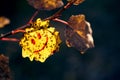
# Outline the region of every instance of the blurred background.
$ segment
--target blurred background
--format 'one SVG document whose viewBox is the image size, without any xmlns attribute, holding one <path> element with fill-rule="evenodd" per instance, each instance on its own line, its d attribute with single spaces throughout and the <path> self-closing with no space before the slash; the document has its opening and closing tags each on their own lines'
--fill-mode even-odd
<svg viewBox="0 0 120 80">
<path fill-rule="evenodd" d="M 83 55 L 73 48 L 68 48 L 65 43 L 64 38 L 64 33 L 65 25 L 61 24 L 57 22 L 51 22 L 51 24 L 57 28 L 60 32 L 61 37 L 63 41 L 61 45 L 60 51 L 55 54 L 47 59 L 45 63 L 36 62 L 36 61 L 31 62 L 28 58 L 22 58 L 21 53 L 21 48 L 17 42 L 1 41 L 0 42 L 0 53 L 5 55 L 9 57 L 9 63 L 11 71 L 12 79 L 15 80 L 120 80 L 120 30 L 120 25 L 119 18 L 120 20 L 119 14 L 120 16 L 119 5 L 120 0 L 107 0 L 103 1 L 99 0 L 85 0 L 85 2 L 78 6 L 73 6 L 66 10 L 63 14 L 61 18 L 67 21 L 71 15 L 81 14 L 85 14 L 86 16 L 86 20 L 90 22 L 93 30 L 93 35 L 95 44 L 95 48 L 94 48 L 87 50 L 85 54 Z M 1 29 L 0 30 L 0 34 L 8 32 L 23 25 L 27 23 L 35 11 L 34 7 L 29 6 L 26 0 L 1 0 L 0 3 L 0 16 L 4 16 L 10 19 L 11 22 L 12 23 Z M 54 9 L 56 10 L 48 11 L 42 11 L 37 15 L 35 19 L 39 17 L 44 18 L 45 18 L 53 14 L 60 9 Z M 22 36 L 20 33 L 15 35 L 9 36 L 11 37 L 15 37 L 20 39 Z M 65 4 L 66 4 L 66 0 L 63 0 Z"/>
</svg>

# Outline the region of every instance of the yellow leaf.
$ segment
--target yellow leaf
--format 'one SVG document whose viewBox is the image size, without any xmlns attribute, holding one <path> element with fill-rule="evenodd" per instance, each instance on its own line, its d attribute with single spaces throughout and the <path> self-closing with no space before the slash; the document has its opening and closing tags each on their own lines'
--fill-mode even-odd
<svg viewBox="0 0 120 80">
<path fill-rule="evenodd" d="M 39 26 L 42 27 L 43 26 L 43 28 L 39 28 L 36 29 L 36 27 L 33 28 L 33 25 L 31 28 L 27 28 L 26 30 L 27 32 L 25 33 L 23 38 L 21 39 L 20 44 L 22 47 L 22 55 L 25 59 L 25 57 L 29 57 L 30 61 L 36 60 L 37 61 L 43 62 L 50 56 L 54 53 L 59 50 L 59 45 L 61 42 L 60 38 L 59 37 L 59 32 L 54 29 L 56 28 L 52 27 L 48 27 L 50 28 L 44 27 L 45 26 L 50 24 L 48 23 L 44 23 L 46 22 L 41 20 L 40 25 L 41 24 L 43 25 L 41 26 L 41 25 Z M 35 23 L 36 25 L 36 22 Z"/>
</svg>

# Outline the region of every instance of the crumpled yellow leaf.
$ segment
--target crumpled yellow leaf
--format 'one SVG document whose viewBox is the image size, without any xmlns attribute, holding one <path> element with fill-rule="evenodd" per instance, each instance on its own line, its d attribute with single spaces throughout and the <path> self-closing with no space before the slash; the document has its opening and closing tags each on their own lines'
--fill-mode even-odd
<svg viewBox="0 0 120 80">
<path fill-rule="evenodd" d="M 52 55 L 57 51 L 59 50 L 59 45 L 61 42 L 61 40 L 59 36 L 59 32 L 55 30 L 55 28 L 54 27 L 50 27 L 48 28 L 49 23 L 47 22 L 49 21 L 43 21 L 39 19 L 33 24 L 37 24 L 39 23 L 39 28 L 34 26 L 38 26 L 36 25 L 35 25 L 30 28 L 26 28 L 25 31 L 26 29 L 26 33 L 25 33 L 23 38 L 21 39 L 20 44 L 22 47 L 22 55 L 25 59 L 25 57 L 29 57 L 30 61 L 37 60 L 35 61 L 45 62 L 45 61 L 48 57 Z M 39 22 L 37 21 L 40 21 L 40 24 Z"/>
</svg>

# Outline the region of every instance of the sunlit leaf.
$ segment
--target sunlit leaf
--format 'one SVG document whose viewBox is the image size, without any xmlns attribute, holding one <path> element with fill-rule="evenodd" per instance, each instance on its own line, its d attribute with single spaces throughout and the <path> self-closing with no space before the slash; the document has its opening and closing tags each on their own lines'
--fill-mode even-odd
<svg viewBox="0 0 120 80">
<path fill-rule="evenodd" d="M 1 18 L 0 16 L 0 28 L 2 28 L 9 24 L 10 22 L 11 21 L 7 18 L 2 16 Z"/>
<path fill-rule="evenodd" d="M 21 39 L 20 44 L 22 47 L 22 56 L 25 57 L 30 57 L 28 58 L 32 61 L 35 60 L 37 61 L 44 62 L 46 59 L 57 51 L 59 50 L 59 45 L 61 42 L 61 40 L 59 36 L 59 32 L 54 29 L 56 28 L 52 27 L 49 27 L 48 29 L 49 24 L 48 22 L 50 21 L 43 21 L 39 19 L 37 19 L 37 21 L 33 24 L 37 24 L 35 25 L 30 28 L 26 28 L 26 33 L 25 33 L 23 38 Z"/>
<path fill-rule="evenodd" d="M 90 23 L 85 20 L 85 16 L 83 15 L 76 15 L 74 16 L 75 15 L 71 16 L 68 22 L 70 26 L 67 26 L 65 31 L 66 43 L 68 47 L 74 47 L 82 53 L 83 53 L 89 48 L 90 48 L 94 47 L 94 43 L 92 35 L 92 30 L 90 24 Z"/>
<path fill-rule="evenodd" d="M 27 0 L 29 4 L 35 8 L 35 9 L 44 10 L 52 10 L 63 6 L 64 5 L 62 1 L 63 0 Z"/>
</svg>

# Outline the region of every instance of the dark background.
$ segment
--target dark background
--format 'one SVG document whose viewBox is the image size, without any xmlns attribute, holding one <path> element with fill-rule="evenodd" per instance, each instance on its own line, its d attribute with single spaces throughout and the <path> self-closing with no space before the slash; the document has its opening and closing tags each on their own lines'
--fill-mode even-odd
<svg viewBox="0 0 120 80">
<path fill-rule="evenodd" d="M 45 63 L 35 62 L 37 61 L 30 62 L 28 58 L 22 58 L 21 53 L 21 48 L 19 45 L 19 43 L 13 42 L 0 41 L 0 53 L 10 57 L 9 58 L 10 62 L 9 62 L 11 70 L 12 73 L 11 73 L 13 80 L 120 80 L 120 35 L 120 26 L 119 17 L 120 13 L 119 6 L 120 1 L 118 0 L 86 0 L 85 2 L 78 6 L 73 6 L 64 12 L 62 16 L 62 19 L 66 20 L 72 15 L 81 14 L 85 14 L 86 16 L 86 20 L 90 22 L 93 30 L 93 35 L 95 44 L 95 48 L 90 49 L 86 51 L 87 52 L 83 55 L 79 53 L 80 52 L 72 48 L 68 48 L 65 43 L 64 38 L 64 34 L 63 32 L 65 28 L 65 25 L 55 22 L 51 22 L 51 24 L 55 26 L 60 32 L 61 33 L 61 37 L 63 41 L 61 45 L 60 51 L 58 52 L 54 55 L 47 59 Z M 35 11 L 35 9 L 28 5 L 27 1 L 25 0 L 1 0 L 0 3 L 0 16 L 5 16 L 9 18 L 11 20 L 11 24 L 2 29 L 0 29 L 0 33 L 5 33 L 23 25 L 27 23 L 32 15 Z M 45 18 L 55 13 L 58 9 L 50 11 L 41 11 L 37 17 Z M 10 36 L 11 37 L 22 38 L 21 34 L 18 34 Z M 66 0 L 63 1 L 66 3 Z"/>
</svg>

